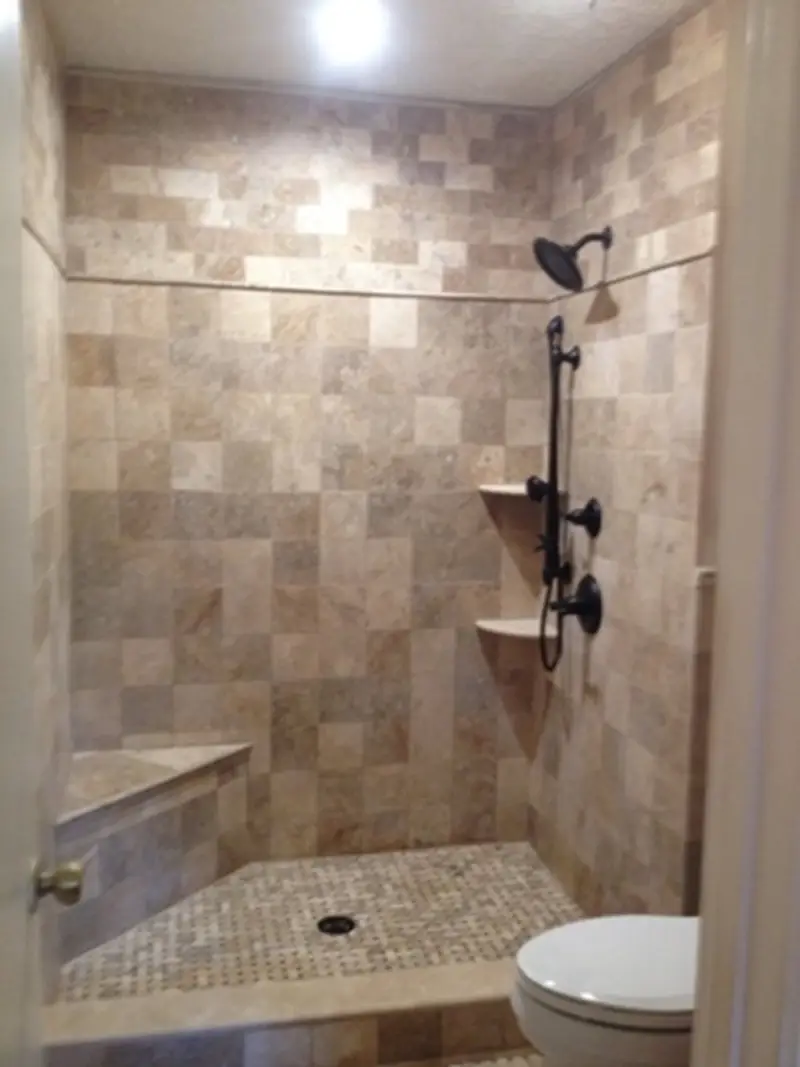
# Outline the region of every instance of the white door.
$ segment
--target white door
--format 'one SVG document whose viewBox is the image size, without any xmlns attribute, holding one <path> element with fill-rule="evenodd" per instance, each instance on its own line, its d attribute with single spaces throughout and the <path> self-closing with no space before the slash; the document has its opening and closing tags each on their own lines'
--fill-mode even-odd
<svg viewBox="0 0 800 1067">
<path fill-rule="evenodd" d="M 32 693 L 32 568 L 28 498 L 28 452 L 25 422 L 25 372 L 22 342 L 21 256 L 21 95 L 19 6 L 17 0 L 0 0 L 0 821 L 0 1066 L 9 1067 L 35 1062 L 37 1041 L 35 1023 L 39 1006 L 38 957 L 29 905 L 36 844 L 36 786 L 34 775 Z"/>
</svg>

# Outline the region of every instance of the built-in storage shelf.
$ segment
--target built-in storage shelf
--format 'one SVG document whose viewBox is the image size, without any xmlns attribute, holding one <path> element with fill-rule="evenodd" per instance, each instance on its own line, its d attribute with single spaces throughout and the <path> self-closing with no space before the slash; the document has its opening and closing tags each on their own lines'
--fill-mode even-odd
<svg viewBox="0 0 800 1067">
<path fill-rule="evenodd" d="M 509 483 L 507 484 L 484 484 L 479 487 L 480 492 L 486 495 L 521 498 L 527 497 L 527 491 L 525 483 Z"/>
<path fill-rule="evenodd" d="M 538 640 L 541 635 L 541 622 L 539 618 L 517 618 L 515 619 L 480 619 L 476 621 L 476 626 L 479 631 L 496 635 L 523 639 Z M 546 640 L 554 640 L 557 635 L 555 626 L 547 626 Z"/>
</svg>

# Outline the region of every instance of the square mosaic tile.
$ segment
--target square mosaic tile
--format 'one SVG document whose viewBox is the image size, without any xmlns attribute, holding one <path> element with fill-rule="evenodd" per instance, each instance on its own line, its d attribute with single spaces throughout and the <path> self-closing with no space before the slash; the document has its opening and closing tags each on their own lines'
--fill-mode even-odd
<svg viewBox="0 0 800 1067">
<path fill-rule="evenodd" d="M 147 995 L 167 990 L 189 991 L 218 986 L 239 986 L 265 981 L 289 981 L 511 958 L 526 938 L 582 915 L 526 843 L 445 848 L 413 852 L 251 864 L 67 965 L 62 972 L 61 999 L 75 1001 Z M 357 927 L 347 936 L 328 936 L 317 930 L 318 921 L 332 915 L 352 917 Z"/>
</svg>

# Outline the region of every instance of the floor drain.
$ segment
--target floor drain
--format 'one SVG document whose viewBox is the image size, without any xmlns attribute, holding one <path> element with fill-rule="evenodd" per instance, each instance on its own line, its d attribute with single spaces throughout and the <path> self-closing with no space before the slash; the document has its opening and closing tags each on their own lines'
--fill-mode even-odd
<svg viewBox="0 0 800 1067">
<path fill-rule="evenodd" d="M 327 916 L 319 921 L 317 925 L 320 932 L 330 936 L 343 936 L 349 934 L 354 931 L 357 925 L 356 921 L 352 918 L 348 916 Z"/>
</svg>

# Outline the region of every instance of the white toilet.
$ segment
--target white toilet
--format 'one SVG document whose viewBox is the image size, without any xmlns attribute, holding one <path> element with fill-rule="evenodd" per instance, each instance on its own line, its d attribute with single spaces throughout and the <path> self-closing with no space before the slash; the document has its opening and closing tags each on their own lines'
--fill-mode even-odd
<svg viewBox="0 0 800 1067">
<path fill-rule="evenodd" d="M 537 936 L 523 945 L 517 956 L 517 974 L 511 1002 L 522 1033 L 543 1056 L 545 1067 L 689 1067 L 699 930 L 698 918 L 633 915 L 598 918 L 572 923 Z"/>
</svg>

